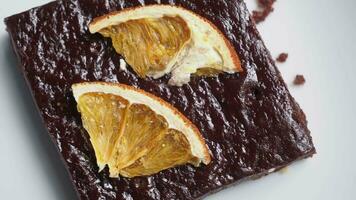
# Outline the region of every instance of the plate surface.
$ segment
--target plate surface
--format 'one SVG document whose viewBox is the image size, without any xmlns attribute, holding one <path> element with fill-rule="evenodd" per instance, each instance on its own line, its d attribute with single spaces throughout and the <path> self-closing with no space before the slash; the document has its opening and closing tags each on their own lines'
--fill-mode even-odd
<svg viewBox="0 0 356 200">
<path fill-rule="evenodd" d="M 356 62 L 354 58 L 356 50 L 356 14 L 353 10 L 356 6 L 356 2 L 352 0 L 344 0 L 340 2 L 328 0 L 322 2 L 303 0 L 291 0 L 287 1 L 277 1 L 274 12 L 258 27 L 266 44 L 273 56 L 277 56 L 280 52 L 288 52 L 290 56 L 287 62 L 278 66 L 293 95 L 306 113 L 314 141 L 318 154 L 312 158 L 297 163 L 282 172 L 276 173 L 255 181 L 249 181 L 222 191 L 207 198 L 212 200 L 217 199 L 246 199 L 250 200 L 287 199 L 291 200 L 304 199 L 356 199 L 356 172 L 354 168 L 356 164 L 356 157 L 351 153 L 354 152 L 353 143 L 356 139 L 356 135 L 352 128 L 356 121 L 356 94 Z M 2 195 L 4 199 L 76 199 L 72 186 L 54 146 L 45 131 L 25 83 L 17 67 L 17 62 L 10 47 L 9 40 L 3 23 L 0 23 L 0 107 L 1 111 L 0 120 L 1 135 L 0 146 L 0 157 L 2 161 L 0 168 L 0 174 L 3 180 L 0 184 Z M 23 1 L 19 0 L 8 1 L 0 0 L 3 6 L 0 10 L 0 19 L 8 16 L 48 2 L 44 0 Z M 295 74 L 303 74 L 307 80 L 306 85 L 299 87 L 293 86 L 292 82 Z M 246 0 L 250 9 L 255 8 L 254 0 Z"/>
</svg>

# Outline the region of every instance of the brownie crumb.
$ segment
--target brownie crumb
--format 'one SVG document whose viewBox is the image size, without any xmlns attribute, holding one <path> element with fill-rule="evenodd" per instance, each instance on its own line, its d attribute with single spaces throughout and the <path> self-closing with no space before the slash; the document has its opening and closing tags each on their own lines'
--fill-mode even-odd
<svg viewBox="0 0 356 200">
<path fill-rule="evenodd" d="M 268 15 L 274 10 L 273 5 L 274 4 L 276 0 L 256 0 L 258 1 L 258 5 L 260 9 L 261 10 L 258 10 L 252 11 L 252 17 L 257 24 L 265 20 Z"/>
<path fill-rule="evenodd" d="M 296 85 L 301 85 L 305 84 L 306 81 L 303 75 L 296 75 L 295 79 L 293 83 Z"/>
<path fill-rule="evenodd" d="M 288 57 L 288 54 L 286 53 L 283 53 L 279 54 L 279 55 L 276 60 L 277 60 L 277 61 L 282 63 L 286 61 Z"/>
</svg>

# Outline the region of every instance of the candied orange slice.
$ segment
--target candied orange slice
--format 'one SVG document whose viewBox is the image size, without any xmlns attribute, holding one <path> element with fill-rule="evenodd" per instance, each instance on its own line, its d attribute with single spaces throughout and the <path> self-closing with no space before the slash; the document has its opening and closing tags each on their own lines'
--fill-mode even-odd
<svg viewBox="0 0 356 200">
<path fill-rule="evenodd" d="M 89 29 L 92 34 L 98 32 L 105 37 L 111 38 L 114 47 L 118 54 L 122 55 L 135 72 L 143 78 L 147 76 L 155 78 L 159 78 L 169 73 L 172 73 L 169 84 L 180 86 L 190 81 L 190 75 L 193 74 L 200 76 L 208 75 L 216 75 L 217 73 L 211 74 L 211 70 L 198 70 L 208 68 L 220 73 L 224 72 L 231 73 L 242 71 L 241 64 L 238 56 L 232 45 L 224 35 L 213 23 L 189 10 L 177 6 L 167 5 L 150 5 L 139 7 L 126 9 L 108 14 L 94 19 L 89 25 Z"/>
<path fill-rule="evenodd" d="M 111 177 L 117 177 L 121 175 L 126 177 L 145 176 L 154 174 L 166 169 L 185 164 L 192 164 L 198 167 L 200 163 L 209 164 L 211 159 L 206 145 L 198 129 L 187 118 L 171 105 L 163 100 L 151 94 L 144 91 L 127 85 L 98 82 L 74 84 L 72 87 L 74 96 L 77 102 L 78 109 L 82 116 L 83 125 L 88 133 L 96 155 L 99 171 L 108 165 Z"/>
</svg>

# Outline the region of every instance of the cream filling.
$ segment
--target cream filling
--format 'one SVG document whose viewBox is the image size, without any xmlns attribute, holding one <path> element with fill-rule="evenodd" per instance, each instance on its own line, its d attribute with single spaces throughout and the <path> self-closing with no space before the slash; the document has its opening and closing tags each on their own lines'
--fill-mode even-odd
<svg viewBox="0 0 356 200">
<path fill-rule="evenodd" d="M 200 44 L 196 45 L 189 49 L 189 53 L 182 59 L 177 62 L 175 67 L 172 71 L 171 78 L 169 81 L 169 85 L 181 86 L 189 82 L 192 74 L 196 73 L 198 69 L 206 67 L 212 67 L 210 68 L 220 69 L 218 68 L 224 64 L 220 55 L 217 51 L 206 44 Z"/>
<path fill-rule="evenodd" d="M 171 73 L 171 77 L 168 83 L 175 86 L 181 86 L 189 82 L 192 74 L 196 73 L 198 69 L 207 67 L 212 68 L 223 71 L 225 71 L 223 58 L 214 46 L 209 43 L 210 32 L 201 33 L 194 31 L 192 34 L 193 38 L 187 42 L 177 54 L 170 62 L 166 67 L 165 70 L 153 72 L 147 75 L 156 79 L 161 77 L 166 74 Z M 232 71 L 233 74 L 236 71 Z"/>
</svg>

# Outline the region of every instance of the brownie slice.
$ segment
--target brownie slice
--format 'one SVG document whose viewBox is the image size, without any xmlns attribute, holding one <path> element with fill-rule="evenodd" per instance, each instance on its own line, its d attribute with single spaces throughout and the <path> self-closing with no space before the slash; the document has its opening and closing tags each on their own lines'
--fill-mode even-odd
<svg viewBox="0 0 356 200">
<path fill-rule="evenodd" d="M 291 96 L 257 30 L 243 1 L 237 0 L 121 0 L 115 1 L 103 0 L 61 0 L 4 19 L 23 73 L 27 81 L 49 134 L 63 159 L 80 198 L 89 199 L 197 199 L 242 180 L 259 177 L 281 168 L 297 160 L 313 155 L 315 151 L 304 113 Z M 168 101 L 183 113 L 200 129 L 212 154 L 212 164 L 198 168 L 187 165 L 163 171 L 152 176 L 129 179 L 125 178 L 109 178 L 108 168 L 99 174 L 94 152 L 86 132 L 83 128 L 71 91 L 71 84 L 84 81 L 96 81 L 117 82 L 132 85 L 152 93 Z M 88 32 L 88 24 L 95 17 L 124 8 L 154 3 L 175 4 L 191 10 L 213 22 L 227 37 L 232 43 L 242 62 L 243 73 L 225 74 L 210 78 L 194 77 L 190 83 L 179 88 L 167 85 L 168 75 L 158 80 L 140 78 L 129 68 L 129 72 L 119 69 L 120 57 L 113 48 L 110 39 L 105 39 L 98 34 L 93 35 Z"/>
</svg>

